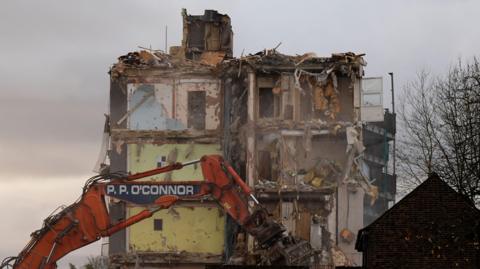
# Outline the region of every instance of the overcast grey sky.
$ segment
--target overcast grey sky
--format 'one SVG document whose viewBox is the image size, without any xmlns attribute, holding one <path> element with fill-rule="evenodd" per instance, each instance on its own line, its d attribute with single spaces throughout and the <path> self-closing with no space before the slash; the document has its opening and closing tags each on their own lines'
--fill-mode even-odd
<svg viewBox="0 0 480 269">
<path fill-rule="evenodd" d="M 216 9 L 231 16 L 234 33 L 234 54 L 238 56 L 242 52 L 251 53 L 283 43 L 279 49 L 282 53 L 299 54 L 314 52 L 321 56 L 328 56 L 333 52 L 347 52 L 366 53 L 366 76 L 384 76 L 384 90 L 389 91 L 387 72 L 395 72 L 398 94 L 404 83 L 413 78 L 417 69 L 428 68 L 434 73 L 444 73 L 458 57 L 468 58 L 479 54 L 480 42 L 480 1 L 455 0 L 351 1 L 334 0 L 328 1 L 162 1 L 155 0 L 147 1 L 45 1 L 3 0 L 0 5 L 0 203 L 3 215 L 0 225 L 0 256 L 17 254 L 27 241 L 30 233 L 40 227 L 42 219 L 60 204 L 70 204 L 79 194 L 84 180 L 89 177 L 99 150 L 109 84 L 108 69 L 117 57 L 141 46 L 164 49 L 164 27 L 168 25 L 168 45 L 180 44 L 182 24 L 180 13 L 183 6 L 192 14 L 203 14 L 203 9 Z M 67 257 L 66 260 L 76 260 L 90 253 L 99 253 L 98 244 Z M 390 95 L 386 93 L 385 99 L 389 106 Z"/>
</svg>

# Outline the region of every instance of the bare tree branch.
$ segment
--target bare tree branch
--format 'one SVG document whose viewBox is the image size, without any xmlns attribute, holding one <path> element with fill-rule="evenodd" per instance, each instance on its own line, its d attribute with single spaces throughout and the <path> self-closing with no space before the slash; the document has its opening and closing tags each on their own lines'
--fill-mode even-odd
<svg viewBox="0 0 480 269">
<path fill-rule="evenodd" d="M 419 72 L 416 79 L 405 87 L 405 93 L 401 100 L 399 115 L 400 124 L 398 141 L 400 145 L 398 149 L 400 188 L 412 189 L 426 178 L 427 174 L 435 171 L 454 188 L 474 202 L 480 203 L 480 64 L 475 57 L 472 62 L 464 64 L 459 60 L 457 64 L 451 68 L 447 75 L 433 79 L 428 72 L 424 71 Z"/>
</svg>

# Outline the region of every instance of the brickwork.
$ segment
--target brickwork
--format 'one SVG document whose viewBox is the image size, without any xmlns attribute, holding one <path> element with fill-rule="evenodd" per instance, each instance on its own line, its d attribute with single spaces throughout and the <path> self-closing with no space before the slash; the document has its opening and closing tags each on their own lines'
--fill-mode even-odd
<svg viewBox="0 0 480 269">
<path fill-rule="evenodd" d="M 480 211 L 468 202 L 465 197 L 458 194 L 437 176 L 433 175 L 377 220 L 362 230 L 357 239 L 357 247 L 363 251 L 365 268 L 480 268 Z"/>
</svg>

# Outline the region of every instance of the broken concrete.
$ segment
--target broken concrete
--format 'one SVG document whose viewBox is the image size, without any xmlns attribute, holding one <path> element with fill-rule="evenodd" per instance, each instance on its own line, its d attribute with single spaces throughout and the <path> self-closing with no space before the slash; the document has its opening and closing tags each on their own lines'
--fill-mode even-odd
<svg viewBox="0 0 480 269">
<path fill-rule="evenodd" d="M 363 225 L 363 200 L 365 194 L 371 195 L 373 203 L 379 194 L 363 171 L 362 157 L 363 149 L 360 97 L 361 81 L 366 63 L 362 54 L 336 53 L 328 57 L 318 57 L 312 53 L 301 55 L 285 55 L 272 48 L 238 58 L 232 56 L 232 33 L 229 16 L 207 10 L 203 16 L 192 16 L 183 11 L 184 31 L 182 46 L 170 48 L 170 54 L 152 50 L 132 52 L 120 57 L 110 70 L 112 82 L 111 92 L 110 145 L 109 155 L 112 166 L 127 168 L 127 164 L 135 163 L 124 151 L 139 150 L 144 146 L 153 147 L 174 146 L 186 151 L 179 155 L 189 159 L 192 145 L 218 146 L 223 155 L 255 191 L 258 198 L 294 235 L 310 241 L 316 252 L 315 265 L 324 266 L 361 264 L 361 257 L 354 249 L 352 238 Z M 194 265 L 213 263 L 227 263 L 230 259 L 249 264 L 256 264 L 259 258 L 255 245 L 233 222 L 226 219 L 222 251 L 215 253 L 186 252 L 181 249 L 166 253 L 153 248 L 147 253 L 142 254 L 125 248 L 118 250 L 111 246 L 111 253 L 120 252 L 112 257 L 116 264 L 130 268 L 140 261 L 142 265 L 156 268 L 171 262 Z M 117 217 L 121 218 L 128 210 L 119 205 Z M 127 237 L 123 234 L 123 239 L 113 238 L 112 243 L 122 242 Z M 160 163 L 171 154 L 162 153 Z M 167 180 L 177 180 L 174 174 Z M 176 216 L 180 222 L 183 216 Z"/>
</svg>

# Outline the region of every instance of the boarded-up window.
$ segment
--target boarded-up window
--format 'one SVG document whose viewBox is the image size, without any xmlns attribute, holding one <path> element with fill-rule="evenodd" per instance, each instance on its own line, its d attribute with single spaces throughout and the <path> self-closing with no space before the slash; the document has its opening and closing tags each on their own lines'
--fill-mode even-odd
<svg viewBox="0 0 480 269">
<path fill-rule="evenodd" d="M 188 127 L 193 128 L 199 130 L 205 130 L 206 103 L 206 95 L 205 91 L 189 91 L 188 94 Z"/>
<path fill-rule="evenodd" d="M 304 91 L 304 94 L 300 94 L 300 109 L 299 107 L 300 115 L 300 119 L 305 120 L 310 120 L 312 117 L 313 100 L 311 99 L 313 98 L 312 91 L 311 87 L 308 87 L 305 83 L 302 87 Z"/>
<path fill-rule="evenodd" d="M 300 212 L 297 217 L 296 222 L 296 228 L 295 235 L 300 238 L 306 240 L 310 240 L 310 236 L 311 236 L 310 232 L 311 226 L 311 214 L 308 212 Z"/>
<path fill-rule="evenodd" d="M 281 111 L 281 93 L 279 90 L 276 94 L 274 90 L 274 117 L 276 118 L 280 117 Z"/>
<path fill-rule="evenodd" d="M 258 154 L 258 166 L 257 164 L 259 177 L 262 180 L 273 180 L 272 178 L 272 174 L 271 169 L 272 163 L 270 153 L 269 151 L 259 151 Z"/>
<path fill-rule="evenodd" d="M 212 24 L 206 24 L 205 27 L 205 36 L 206 50 L 215 51 L 220 49 L 220 27 Z"/>
<path fill-rule="evenodd" d="M 159 231 L 163 230 L 163 220 L 161 219 L 154 219 L 154 229 L 155 231 Z"/>
<path fill-rule="evenodd" d="M 282 224 L 286 227 L 288 231 L 296 231 L 295 226 L 296 223 L 295 212 L 294 204 L 291 202 L 281 202 L 281 214 Z"/>
<path fill-rule="evenodd" d="M 259 117 L 262 118 L 272 118 L 274 114 L 274 95 L 272 89 L 273 88 L 260 88 L 259 91 Z"/>
<path fill-rule="evenodd" d="M 338 76 L 337 78 L 338 84 L 337 88 L 339 92 L 340 106 L 340 110 L 337 115 L 336 119 L 340 121 L 353 121 L 354 117 L 354 91 L 353 93 L 354 87 L 351 87 L 353 81 L 348 77 Z"/>
<path fill-rule="evenodd" d="M 196 22 L 193 23 L 189 23 L 188 26 L 189 26 L 188 33 L 188 46 L 191 48 L 197 48 L 203 51 L 204 47 L 205 31 L 205 27 L 202 23 Z"/>
<path fill-rule="evenodd" d="M 293 120 L 293 105 L 287 104 L 289 105 L 285 105 L 284 118 L 286 120 Z"/>
<path fill-rule="evenodd" d="M 291 75 L 282 74 L 281 79 L 281 83 L 280 83 L 282 91 L 282 104 L 279 105 L 281 106 L 283 105 L 283 119 L 288 120 L 293 120 L 294 116 L 294 109 L 293 102 L 294 104 L 293 95 L 293 83 L 292 81 L 293 79 Z"/>
<path fill-rule="evenodd" d="M 165 156 L 159 156 L 157 159 L 157 168 L 163 167 L 163 166 L 167 165 L 167 157 Z"/>
</svg>

